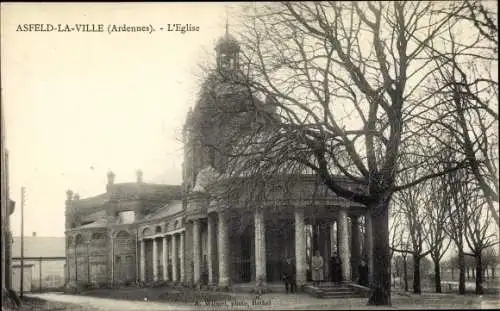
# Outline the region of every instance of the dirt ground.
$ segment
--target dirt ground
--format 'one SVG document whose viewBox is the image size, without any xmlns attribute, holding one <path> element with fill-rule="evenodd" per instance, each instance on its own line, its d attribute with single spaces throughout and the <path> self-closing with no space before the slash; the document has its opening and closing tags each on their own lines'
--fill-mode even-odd
<svg viewBox="0 0 500 311">
<path fill-rule="evenodd" d="M 320 299 L 304 294 L 295 294 L 273 293 L 266 294 L 256 300 L 255 295 L 230 293 L 225 298 L 222 296 L 210 298 L 204 294 L 204 300 L 180 301 L 175 302 L 155 299 L 151 292 L 141 291 L 134 293 L 130 291 L 114 290 L 116 292 L 99 292 L 99 297 L 90 294 L 82 295 L 73 295 L 58 293 L 48 293 L 32 295 L 50 301 L 24 310 L 55 310 L 80 311 L 87 310 L 92 311 L 96 310 L 105 311 L 135 311 L 154 310 L 158 311 L 173 310 L 287 310 L 370 310 L 405 309 L 496 309 L 500 308 L 500 301 L 497 296 L 484 295 L 486 296 L 443 294 L 425 294 L 421 295 L 407 294 L 403 295 L 394 293 L 391 306 L 385 306 L 375 307 L 366 305 L 367 300 L 363 298 Z M 189 296 L 185 295 L 186 300 Z"/>
<path fill-rule="evenodd" d="M 21 308 L 6 307 L 2 306 L 2 311 L 96 311 L 99 309 L 90 309 L 81 305 L 71 303 L 47 300 L 35 297 L 29 297 L 25 296 L 22 300 L 22 304 Z"/>
</svg>

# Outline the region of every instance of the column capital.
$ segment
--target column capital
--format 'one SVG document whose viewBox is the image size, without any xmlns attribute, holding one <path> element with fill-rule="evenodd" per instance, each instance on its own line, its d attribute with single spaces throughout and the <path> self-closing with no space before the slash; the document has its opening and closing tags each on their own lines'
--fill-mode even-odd
<svg viewBox="0 0 500 311">
<path fill-rule="evenodd" d="M 344 199 L 341 204 L 341 206 L 340 204 L 341 209 L 345 210 L 349 210 L 350 206 L 351 206 L 351 202 L 349 200 L 345 199 Z"/>
<path fill-rule="evenodd" d="M 265 213 L 266 210 L 265 207 L 261 206 L 258 206 L 254 207 L 254 212 L 261 213 Z"/>
<path fill-rule="evenodd" d="M 294 208 L 294 212 L 298 212 L 300 213 L 305 212 L 305 207 L 303 206 L 295 206 Z"/>
</svg>

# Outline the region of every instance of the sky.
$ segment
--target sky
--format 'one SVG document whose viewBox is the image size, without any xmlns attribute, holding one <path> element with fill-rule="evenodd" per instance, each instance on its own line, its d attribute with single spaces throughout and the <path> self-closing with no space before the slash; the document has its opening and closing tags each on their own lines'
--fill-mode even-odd
<svg viewBox="0 0 500 311">
<path fill-rule="evenodd" d="M 64 236 L 64 204 L 67 189 L 71 189 L 83 198 L 105 193 L 107 171 L 112 170 L 116 175 L 116 182 L 134 182 L 136 169 L 142 169 L 144 182 L 171 184 L 180 184 L 182 180 L 182 145 L 180 141 L 182 128 L 188 109 L 195 104 L 197 91 L 203 74 L 198 65 L 215 57 L 214 47 L 217 39 L 224 34 L 227 16 L 231 25 L 235 3 L 115 3 L 111 4 L 1 3 L 1 52 L 2 96 L 6 125 L 6 146 L 9 152 L 10 196 L 16 203 L 16 209 L 10 221 L 14 237 L 20 235 L 20 217 L 21 187 L 26 187 L 24 234 L 31 235 L 33 231 L 39 236 Z M 91 24 L 142 25 L 152 25 L 157 29 L 167 24 L 189 24 L 199 27 L 199 31 L 187 33 L 158 31 L 151 33 L 99 33 L 17 32 L 18 25 L 31 24 Z"/>
</svg>

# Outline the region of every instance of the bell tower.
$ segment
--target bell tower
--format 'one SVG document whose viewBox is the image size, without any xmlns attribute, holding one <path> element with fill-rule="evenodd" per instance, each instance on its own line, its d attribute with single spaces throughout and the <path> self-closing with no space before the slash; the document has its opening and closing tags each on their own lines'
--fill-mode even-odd
<svg viewBox="0 0 500 311">
<path fill-rule="evenodd" d="M 219 39 L 215 47 L 217 60 L 217 66 L 218 70 L 226 71 L 231 70 L 235 70 L 239 68 L 239 58 L 240 46 L 238 42 L 234 37 L 229 34 L 229 25 L 226 19 L 226 31 L 224 36 Z"/>
</svg>

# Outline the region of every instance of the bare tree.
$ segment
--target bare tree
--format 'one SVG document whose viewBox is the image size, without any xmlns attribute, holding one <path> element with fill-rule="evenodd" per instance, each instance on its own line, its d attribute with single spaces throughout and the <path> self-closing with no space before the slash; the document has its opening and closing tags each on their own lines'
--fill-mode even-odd
<svg viewBox="0 0 500 311">
<path fill-rule="evenodd" d="M 399 191 L 394 197 L 394 202 L 398 205 L 398 209 L 403 216 L 404 222 L 403 222 L 407 232 L 410 244 L 408 252 L 412 255 L 413 269 L 413 293 L 421 293 L 421 284 L 420 265 L 421 259 L 425 258 L 433 249 L 427 241 L 429 234 L 430 215 L 425 207 L 429 205 L 429 180 L 416 185 L 410 188 Z M 419 159 L 414 154 L 409 152 L 411 148 L 407 146 L 401 156 L 404 163 L 409 166 L 414 166 L 418 168 L 416 169 L 403 172 L 399 175 L 399 182 L 408 183 L 425 174 L 426 167 L 419 167 Z"/>
<path fill-rule="evenodd" d="M 495 272 L 496 266 L 498 263 L 498 256 L 496 251 L 495 248 L 491 247 L 487 249 L 486 249 L 483 255 L 483 259 L 482 259 L 486 273 L 486 277 L 489 278 L 495 278 Z"/>
<path fill-rule="evenodd" d="M 471 177 L 466 170 L 462 170 L 454 172 L 448 174 L 449 194 L 451 198 L 451 203 L 448 209 L 449 221 L 445 227 L 448 234 L 453 241 L 457 249 L 458 253 L 459 283 L 459 294 L 465 294 L 465 274 L 466 270 L 465 261 L 465 237 L 467 234 L 468 208 L 469 201 L 471 196 L 474 191 L 470 185 L 471 181 Z"/>
<path fill-rule="evenodd" d="M 469 210 L 466 224 L 467 230 L 465 237 L 466 242 L 471 252 L 470 255 L 474 257 L 475 261 L 475 268 L 476 294 L 481 295 L 484 293 L 483 285 L 484 277 L 483 254 L 485 250 L 497 244 L 498 242 L 495 235 L 492 231 L 491 225 L 492 221 L 490 211 L 489 209 L 485 208 L 486 202 L 477 192 L 472 194 L 469 203 Z"/>
<path fill-rule="evenodd" d="M 442 176 L 433 180 L 428 183 L 428 188 L 430 199 L 424 208 L 429 216 L 428 232 L 427 241 L 431 250 L 430 255 L 434 264 L 435 291 L 438 293 L 442 293 L 441 282 L 441 269 L 440 264 L 441 260 L 451 244 L 451 240 L 447 238 L 445 226 L 449 221 L 449 216 L 448 212 L 450 204 L 450 197 L 448 193 L 448 186 L 446 178 Z"/>
<path fill-rule="evenodd" d="M 462 159 L 443 170 L 439 169 L 437 157 L 422 156 L 417 166 L 407 166 L 400 158 L 404 140 L 426 132 L 411 120 L 418 115 L 435 116 L 421 104 L 433 97 L 423 91 L 428 79 L 441 65 L 431 53 L 443 34 L 453 28 L 460 28 L 454 18 L 467 6 L 448 6 L 444 3 L 395 1 L 383 3 L 325 2 L 303 3 L 278 3 L 264 4 L 253 12 L 247 11 L 250 19 L 241 35 L 245 53 L 239 74 L 230 76 L 234 84 L 245 86 L 252 95 L 246 109 L 260 115 L 268 123 L 266 127 L 253 127 L 233 146 L 226 173 L 232 176 L 253 175 L 265 182 L 272 176 L 285 173 L 294 174 L 309 172 L 318 175 L 325 187 L 339 196 L 366 205 L 378 230 L 373 235 L 374 253 L 373 290 L 369 304 L 390 305 L 390 289 L 389 204 L 394 193 L 414 186 L 429 179 L 458 169 L 466 164 Z M 414 180 L 399 184 L 397 178 L 402 171 L 414 170 L 423 165 L 431 166 L 432 171 L 414 175 Z"/>
<path fill-rule="evenodd" d="M 459 33 L 449 30 L 445 37 L 450 48 L 447 54 L 433 47 L 429 48 L 435 62 L 441 64 L 438 70 L 432 73 L 432 85 L 429 89 L 433 95 L 433 100 L 424 105 L 439 115 L 429 123 L 441 127 L 437 131 L 435 126 L 427 126 L 427 135 L 435 136 L 432 132 L 441 133 L 443 129 L 453 136 L 453 146 L 447 146 L 462 155 L 468 162 L 471 172 L 477 180 L 479 186 L 485 197 L 491 216 L 499 226 L 499 212 L 495 204 L 499 203 L 498 145 L 498 78 L 493 68 L 498 68 L 498 43 L 496 39 L 497 28 L 496 23 L 490 11 L 479 1 L 464 1 L 466 9 L 457 14 L 460 20 L 473 23 L 478 32 L 471 32 L 468 40 L 461 40 Z"/>
</svg>

